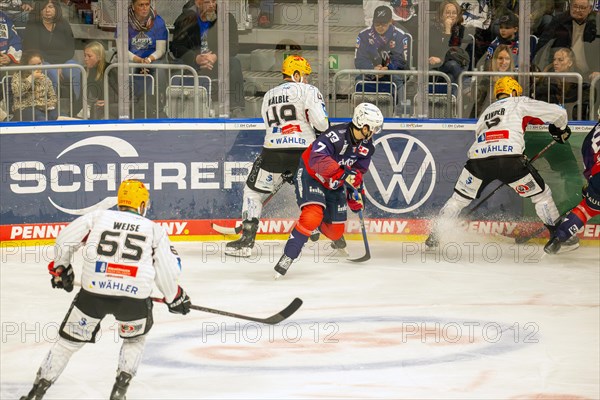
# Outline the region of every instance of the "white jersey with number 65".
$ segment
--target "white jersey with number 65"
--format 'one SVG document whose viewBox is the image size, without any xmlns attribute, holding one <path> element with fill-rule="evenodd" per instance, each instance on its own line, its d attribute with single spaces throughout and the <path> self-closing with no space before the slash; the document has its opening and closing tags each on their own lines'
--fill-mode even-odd
<svg viewBox="0 0 600 400">
<path fill-rule="evenodd" d="M 315 130 L 324 131 L 329 127 L 328 115 L 326 111 L 324 100 L 318 88 L 309 84 L 286 81 L 282 84 L 269 90 L 264 96 L 261 112 L 265 124 L 266 132 L 264 143 L 264 148 L 279 148 L 283 149 L 306 148 L 315 140 Z"/>
<path fill-rule="evenodd" d="M 71 264 L 75 250 L 83 246 L 83 265 L 81 283 L 83 290 L 103 295 L 137 298 L 145 298 L 150 297 L 154 281 L 169 303 L 176 297 L 180 267 L 179 259 L 163 227 L 140 215 L 132 212 L 107 210 L 98 210 L 77 218 L 61 231 L 56 240 L 55 251 L 55 266 Z"/>
</svg>

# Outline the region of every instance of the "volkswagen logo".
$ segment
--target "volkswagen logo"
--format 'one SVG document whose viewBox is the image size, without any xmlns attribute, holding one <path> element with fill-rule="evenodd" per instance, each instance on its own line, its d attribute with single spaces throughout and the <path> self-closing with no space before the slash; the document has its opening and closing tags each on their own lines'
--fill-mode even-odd
<svg viewBox="0 0 600 400">
<path fill-rule="evenodd" d="M 373 142 L 377 152 L 372 160 L 369 170 L 371 177 L 365 184 L 366 197 L 380 209 L 395 214 L 407 213 L 419 208 L 432 194 L 436 180 L 436 168 L 433 155 L 423 142 L 407 134 L 396 133 L 383 136 Z"/>
</svg>

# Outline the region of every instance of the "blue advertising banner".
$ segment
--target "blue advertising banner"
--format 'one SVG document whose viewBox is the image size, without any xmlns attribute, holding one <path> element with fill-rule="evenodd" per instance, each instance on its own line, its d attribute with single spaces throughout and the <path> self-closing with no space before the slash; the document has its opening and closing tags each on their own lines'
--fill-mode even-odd
<svg viewBox="0 0 600 400">
<path fill-rule="evenodd" d="M 2 171 L 0 214 L 1 224 L 67 222 L 97 207 L 108 208 L 116 204 L 116 192 L 120 181 L 126 178 L 140 179 L 149 186 L 151 194 L 150 218 L 163 220 L 239 218 L 244 180 L 252 162 L 261 151 L 263 138 L 262 123 L 215 123 L 98 124 L 15 127 L 0 136 L 0 151 Z M 366 215 L 371 218 L 424 218 L 436 213 L 451 194 L 455 182 L 466 159 L 466 153 L 473 140 L 472 125 L 463 124 L 388 123 L 374 141 L 376 149 L 370 172 L 364 180 L 367 196 Z M 522 206 L 518 198 L 508 190 L 494 195 L 482 210 L 501 210 L 505 216 L 520 215 Z M 291 187 L 286 195 L 269 205 L 266 216 L 289 218 L 298 215 Z"/>
</svg>

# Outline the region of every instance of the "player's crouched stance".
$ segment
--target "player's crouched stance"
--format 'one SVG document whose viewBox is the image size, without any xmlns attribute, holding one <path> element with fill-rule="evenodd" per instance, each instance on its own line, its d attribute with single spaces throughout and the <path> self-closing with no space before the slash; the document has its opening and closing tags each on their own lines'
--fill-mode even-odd
<svg viewBox="0 0 600 400">
<path fill-rule="evenodd" d="M 555 254 L 560 251 L 564 251 L 580 229 L 585 225 L 590 218 L 600 214 L 600 120 L 588 134 L 584 140 L 582 146 L 582 152 L 585 169 L 583 173 L 587 181 L 583 189 L 583 199 L 569 214 L 561 224 L 557 228 L 544 248 L 545 252 L 549 254 Z"/>
<path fill-rule="evenodd" d="M 556 229 L 554 224 L 560 215 L 553 200 L 551 190 L 536 169 L 523 155 L 525 148 L 524 134 L 527 124 L 549 123 L 549 131 L 555 141 L 565 144 L 571 134 L 566 111 L 562 107 L 522 96 L 522 89 L 518 82 L 511 77 L 502 77 L 495 84 L 494 91 L 497 101 L 492 104 L 483 112 L 476 125 L 476 140 L 468 151 L 468 159 L 454 188 L 454 193 L 439 212 L 439 218 L 425 242 L 427 249 L 439 247 L 440 221 L 452 221 L 458 217 L 461 211 L 475 199 L 479 197 L 486 186 L 496 179 L 513 188 L 517 194 L 524 198 L 529 198 L 534 204 L 536 213 L 551 233 Z M 573 248 L 578 247 L 578 242 L 572 244 Z"/>
<path fill-rule="evenodd" d="M 83 245 L 87 247 L 82 270 L 81 289 L 73 301 L 60 327 L 60 336 L 40 366 L 33 387 L 27 396 L 22 396 L 21 400 L 39 400 L 62 373 L 72 355 L 86 343 L 95 341 L 102 319 L 108 314 L 113 314 L 119 325 L 119 333 L 123 341 L 120 353 L 116 380 L 110 396 L 110 400 L 122 400 L 141 360 L 146 337 L 153 324 L 151 292 L 154 282 L 163 294 L 171 313 L 188 314 L 191 303 L 190 299 L 178 283 L 180 268 L 179 260 L 164 228 L 144 217 L 149 204 L 149 193 L 143 183 L 135 180 L 127 180 L 121 183 L 118 192 L 118 210 L 98 210 L 78 218 L 61 231 L 56 240 L 56 258 L 49 266 L 52 286 L 71 292 L 74 286 L 74 275 L 71 262 L 74 252 Z"/>
<path fill-rule="evenodd" d="M 342 238 L 347 217 L 347 204 L 355 213 L 363 209 L 362 192 L 363 194 L 362 177 L 367 171 L 375 149 L 370 139 L 375 134 L 381 131 L 384 120 L 382 113 L 377 107 L 369 103 L 361 103 L 355 109 L 351 123 L 333 126 L 319 137 L 303 152 L 296 175 L 295 190 L 298 204 L 301 209 L 301 214 L 284 248 L 284 253 L 275 267 L 276 277 L 285 275 L 291 264 L 300 254 L 303 247 L 314 230 L 318 228 L 323 234 L 336 243 Z M 355 188 L 360 193 L 357 200 L 353 197 Z"/>
</svg>

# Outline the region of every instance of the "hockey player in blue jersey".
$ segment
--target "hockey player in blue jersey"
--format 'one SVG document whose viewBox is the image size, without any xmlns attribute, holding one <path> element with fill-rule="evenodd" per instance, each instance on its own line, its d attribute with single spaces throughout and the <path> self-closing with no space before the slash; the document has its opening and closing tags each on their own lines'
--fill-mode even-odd
<svg viewBox="0 0 600 400">
<path fill-rule="evenodd" d="M 363 195 L 362 176 L 367 172 L 375 149 L 371 140 L 372 136 L 381 131 L 384 119 L 382 113 L 374 104 L 362 103 L 355 108 L 351 122 L 334 126 L 321 135 L 303 152 L 295 178 L 295 188 L 298 205 L 301 209 L 301 214 L 284 248 L 284 253 L 276 265 L 277 277 L 285 275 L 291 264 L 300 254 L 303 247 L 313 231 L 317 228 L 326 236 L 335 242 L 343 236 L 348 205 L 352 211 L 357 212 L 363 209 Z M 355 188 L 359 194 L 358 198 L 354 197 Z"/>
<path fill-rule="evenodd" d="M 551 235 L 550 239 L 544 247 L 544 251 L 549 254 L 555 254 L 561 251 L 570 250 L 569 243 L 579 230 L 583 228 L 587 221 L 595 216 L 600 215 L 600 119 L 585 138 L 582 145 L 582 153 L 585 169 L 583 172 L 587 182 L 583 189 L 583 198 L 579 204 L 573 209 Z"/>
</svg>

